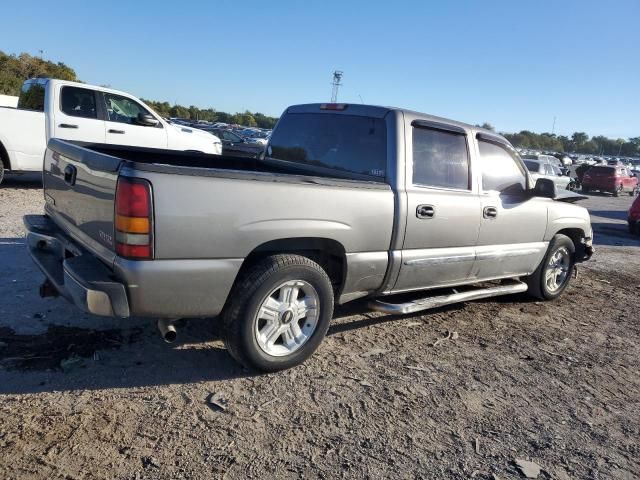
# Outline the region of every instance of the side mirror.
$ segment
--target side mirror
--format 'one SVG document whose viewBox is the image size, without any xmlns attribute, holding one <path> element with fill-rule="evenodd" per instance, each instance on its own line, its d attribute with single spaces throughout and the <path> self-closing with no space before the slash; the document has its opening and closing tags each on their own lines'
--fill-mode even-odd
<svg viewBox="0 0 640 480">
<path fill-rule="evenodd" d="M 137 123 L 144 126 L 149 126 L 154 127 L 158 125 L 159 121 L 153 116 L 151 114 L 140 112 L 137 117 Z"/>
<path fill-rule="evenodd" d="M 556 187 L 555 182 L 547 178 L 539 178 L 536 182 L 533 191 L 533 195 L 537 197 L 548 198 L 556 198 Z"/>
</svg>

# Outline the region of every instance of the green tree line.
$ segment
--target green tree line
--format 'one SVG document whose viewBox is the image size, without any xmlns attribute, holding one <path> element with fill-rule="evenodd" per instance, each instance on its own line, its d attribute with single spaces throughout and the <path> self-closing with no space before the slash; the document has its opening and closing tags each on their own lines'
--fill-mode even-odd
<svg viewBox="0 0 640 480">
<path fill-rule="evenodd" d="M 575 152 L 584 154 L 616 156 L 640 156 L 640 136 L 626 139 L 613 139 L 602 136 L 589 136 L 583 132 L 575 132 L 570 137 L 551 133 L 536 133 L 525 130 L 518 133 L 502 133 L 515 147 L 562 152 Z M 74 70 L 62 62 L 56 63 L 24 53 L 17 55 L 10 55 L 0 51 L 0 94 L 19 95 L 20 88 L 24 80 L 35 77 L 46 77 L 74 81 L 79 81 Z M 259 113 L 245 112 L 232 114 L 215 110 L 214 108 L 201 108 L 194 106 L 171 105 L 167 102 L 143 100 L 159 114 L 165 117 L 178 117 L 193 120 L 202 120 L 268 128 L 272 128 L 278 119 Z M 485 123 L 481 126 L 494 130 L 490 124 Z"/>
</svg>

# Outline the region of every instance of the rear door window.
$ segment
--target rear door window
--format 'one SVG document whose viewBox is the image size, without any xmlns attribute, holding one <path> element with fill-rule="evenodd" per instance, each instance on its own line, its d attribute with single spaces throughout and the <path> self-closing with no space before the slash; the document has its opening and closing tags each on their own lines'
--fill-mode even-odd
<svg viewBox="0 0 640 480">
<path fill-rule="evenodd" d="M 96 101 L 95 92 L 89 89 L 66 86 L 62 88 L 61 97 L 61 111 L 70 116 L 97 119 Z"/>
<path fill-rule="evenodd" d="M 461 134 L 426 128 L 413 127 L 413 183 L 419 185 L 466 190 L 470 189 L 469 174 L 469 160 L 466 136 Z"/>
<path fill-rule="evenodd" d="M 284 115 L 280 120 L 277 127 L 274 131 L 267 149 L 267 160 L 276 160 L 294 163 L 316 172 L 331 174 L 342 177 L 349 177 L 383 181 L 386 175 L 387 146 L 386 125 L 383 119 L 362 116 L 322 113 L 296 113 Z"/>
</svg>

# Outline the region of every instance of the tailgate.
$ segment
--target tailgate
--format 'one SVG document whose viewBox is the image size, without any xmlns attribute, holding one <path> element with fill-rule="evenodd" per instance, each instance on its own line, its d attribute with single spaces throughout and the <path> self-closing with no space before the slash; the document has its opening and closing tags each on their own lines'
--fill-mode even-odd
<svg viewBox="0 0 640 480">
<path fill-rule="evenodd" d="M 114 204 L 118 172 L 122 159 L 93 151 L 75 144 L 57 139 L 51 139 L 46 150 L 43 169 L 43 180 L 46 210 L 59 226 L 78 239 L 88 248 L 108 262 L 112 261 L 114 254 Z"/>
</svg>

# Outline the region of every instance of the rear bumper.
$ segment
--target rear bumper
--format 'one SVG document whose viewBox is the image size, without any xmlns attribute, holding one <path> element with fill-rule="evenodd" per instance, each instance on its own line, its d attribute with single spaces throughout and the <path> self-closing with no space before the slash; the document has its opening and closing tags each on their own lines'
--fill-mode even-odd
<svg viewBox="0 0 640 480">
<path fill-rule="evenodd" d="M 130 316 L 164 318 L 204 317 L 215 316 L 221 312 L 244 259 L 181 259 L 138 261 L 115 257 L 112 269 L 76 242 L 45 215 L 26 215 L 23 220 L 27 231 L 27 243 L 30 255 L 59 294 L 86 312 L 99 315 L 125 318 Z"/>
<path fill-rule="evenodd" d="M 78 246 L 48 217 L 43 215 L 28 215 L 23 218 L 27 232 L 27 244 L 30 256 L 59 294 L 86 312 L 97 315 L 126 318 L 131 315 L 125 285 L 114 278 L 113 274 L 101 261 Z"/>
</svg>

